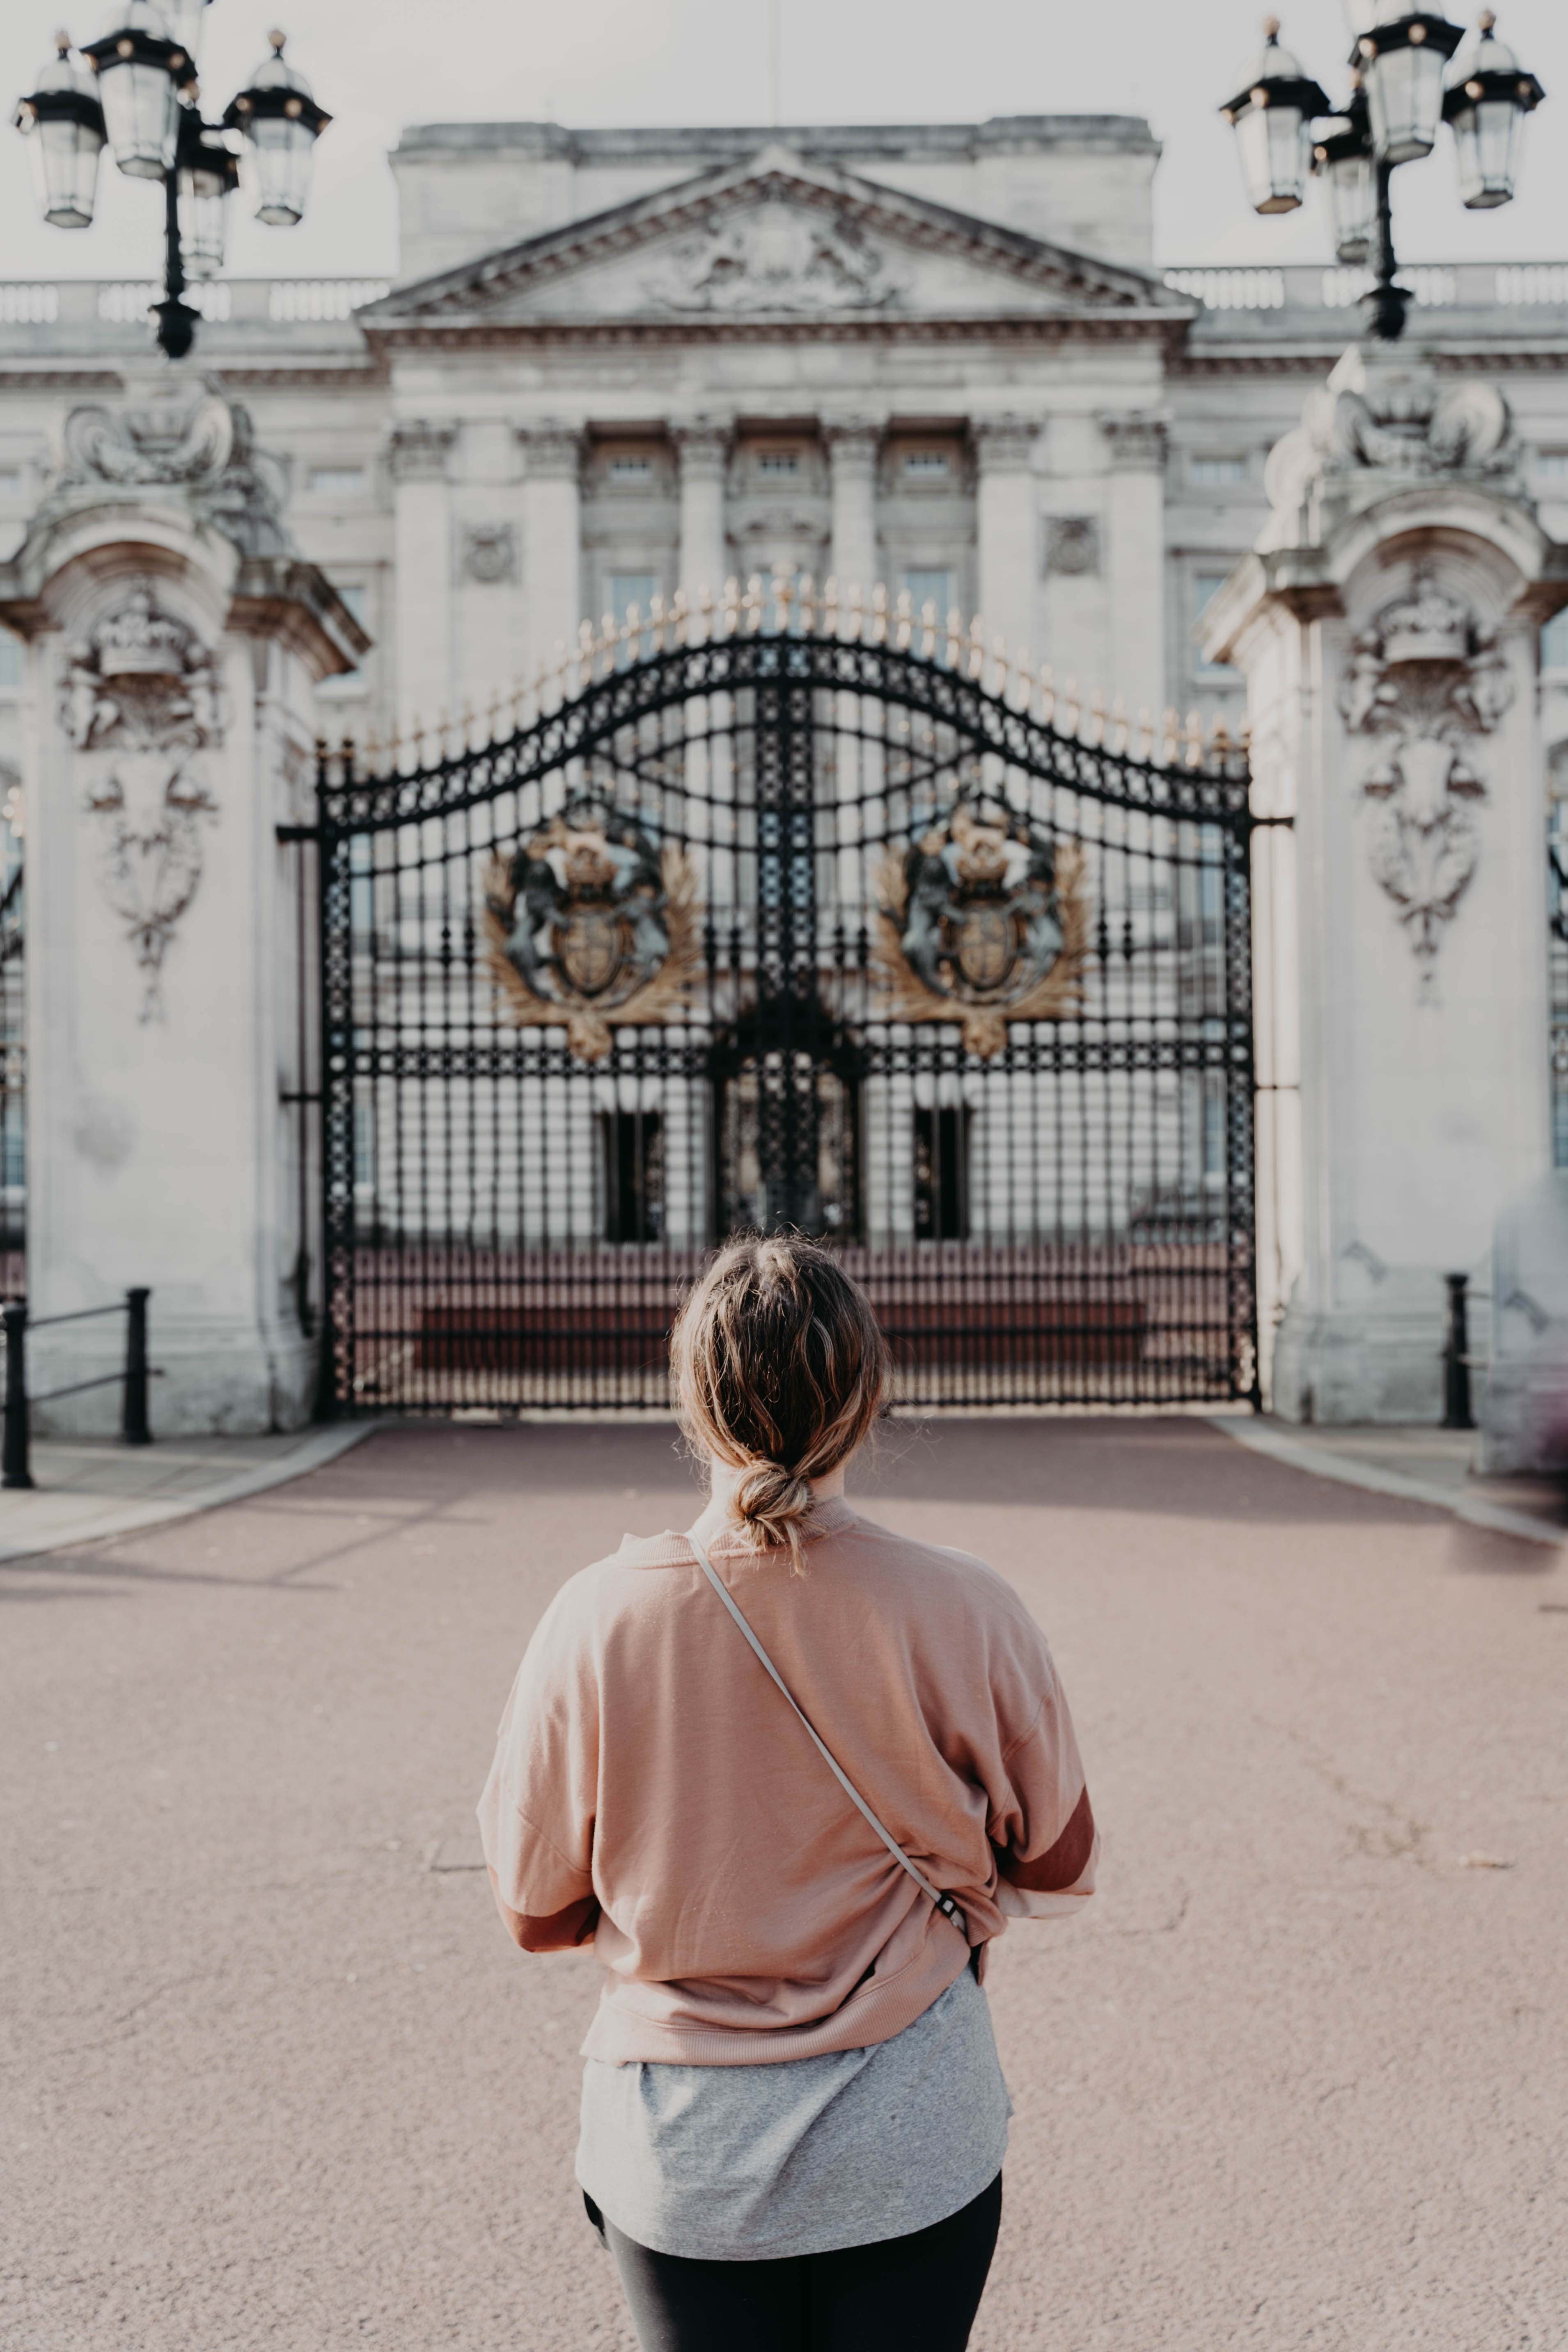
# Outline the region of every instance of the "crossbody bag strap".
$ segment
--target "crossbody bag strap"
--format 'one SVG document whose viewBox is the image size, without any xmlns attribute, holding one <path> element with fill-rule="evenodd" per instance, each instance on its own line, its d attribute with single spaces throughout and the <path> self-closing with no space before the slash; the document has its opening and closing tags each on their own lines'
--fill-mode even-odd
<svg viewBox="0 0 1568 2352">
<path fill-rule="evenodd" d="M 718 1573 L 703 1546 L 689 1532 L 687 1538 L 706 1576 L 757 1658 L 791 1708 L 843 1790 L 889 1853 L 942 1914 L 950 1919 L 968 1942 L 966 1921 L 952 1895 L 938 1889 L 909 1857 L 849 1779 L 794 1696 L 751 1624 Z"/>
</svg>

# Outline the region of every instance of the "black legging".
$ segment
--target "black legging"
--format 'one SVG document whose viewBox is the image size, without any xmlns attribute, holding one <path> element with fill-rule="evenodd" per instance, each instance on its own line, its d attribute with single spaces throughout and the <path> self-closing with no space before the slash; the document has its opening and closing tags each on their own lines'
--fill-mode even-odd
<svg viewBox="0 0 1568 2352">
<path fill-rule="evenodd" d="M 643 2248 L 588 2207 L 615 2256 L 643 2352 L 964 2352 L 984 2289 L 996 2240 L 1002 2207 L 1001 2175 L 969 2204 L 946 2219 L 915 2233 L 837 2252 L 754 2262 L 704 2260 L 668 2255 Z"/>
</svg>

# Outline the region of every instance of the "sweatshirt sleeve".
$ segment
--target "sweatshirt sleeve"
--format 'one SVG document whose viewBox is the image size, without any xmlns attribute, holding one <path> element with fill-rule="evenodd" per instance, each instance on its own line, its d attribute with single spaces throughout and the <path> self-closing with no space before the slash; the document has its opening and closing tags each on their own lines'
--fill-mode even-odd
<svg viewBox="0 0 1568 2352">
<path fill-rule="evenodd" d="M 1043 1695 L 1029 1727 L 1005 1749 L 1002 1760 L 1004 1790 L 987 1827 L 998 1863 L 997 1904 L 1005 1915 L 1015 1917 L 1072 1916 L 1094 1891 L 1100 1842 L 1069 1710 L 1044 1640 L 1039 1641 L 1034 1680 Z"/>
<path fill-rule="evenodd" d="M 598 1757 L 597 1680 L 563 1589 L 542 1619 L 525 1654 L 501 1719 L 494 1759 L 478 1810 L 483 1849 L 501 1916 L 514 1940 L 528 1952 L 563 1949 L 590 1941 L 599 1916 L 592 1870 Z"/>
</svg>

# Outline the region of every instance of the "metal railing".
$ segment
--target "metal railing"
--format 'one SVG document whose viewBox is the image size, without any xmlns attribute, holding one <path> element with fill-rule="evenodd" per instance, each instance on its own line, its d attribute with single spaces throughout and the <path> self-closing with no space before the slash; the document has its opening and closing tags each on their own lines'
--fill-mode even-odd
<svg viewBox="0 0 1568 2352">
<path fill-rule="evenodd" d="M 0 1488 L 31 1488 L 35 1484 L 30 1472 L 30 1407 L 119 1382 L 123 1384 L 121 1437 L 124 1444 L 142 1446 L 153 1442 L 148 1412 L 148 1383 L 158 1373 L 148 1362 L 148 1287 L 132 1287 L 120 1303 L 32 1319 L 25 1301 L 8 1301 L 0 1309 L 5 1360 L 3 1433 L 0 1437 Z M 127 1316 L 125 1360 L 122 1370 L 29 1396 L 26 1374 L 26 1339 L 28 1331 L 95 1318 L 115 1313 Z"/>
<path fill-rule="evenodd" d="M 1298 265 L 1216 265 L 1167 268 L 1163 281 L 1173 290 L 1191 295 L 1213 310 L 1342 310 L 1354 307 L 1373 283 L 1371 271 L 1338 266 Z M 1419 309 L 1568 307 L 1568 263 L 1542 262 L 1505 264 L 1470 263 L 1412 265 L 1400 271 Z"/>
<path fill-rule="evenodd" d="M 348 320 L 358 307 L 384 297 L 390 289 L 389 278 L 241 278 L 204 281 L 188 287 L 186 298 L 211 323 L 237 325 L 301 321 L 333 322 Z M 0 326 L 122 326 L 143 330 L 149 306 L 161 298 L 163 289 L 148 279 L 0 280 Z"/>
</svg>

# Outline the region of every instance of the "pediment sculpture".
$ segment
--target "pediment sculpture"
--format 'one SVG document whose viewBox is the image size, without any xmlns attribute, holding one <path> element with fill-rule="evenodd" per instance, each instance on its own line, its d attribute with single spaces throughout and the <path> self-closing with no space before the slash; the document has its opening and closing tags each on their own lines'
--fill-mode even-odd
<svg viewBox="0 0 1568 2352">
<path fill-rule="evenodd" d="M 1362 797 L 1374 814 L 1368 852 L 1371 870 L 1406 929 L 1416 959 L 1423 997 L 1431 996 L 1440 940 L 1479 864 L 1480 835 L 1475 810 L 1487 797 L 1487 784 L 1476 757 L 1479 740 L 1493 731 L 1511 704 L 1515 687 L 1495 635 L 1465 599 L 1444 587 L 1430 570 L 1417 570 L 1407 592 L 1384 605 L 1356 640 L 1340 694 L 1341 711 L 1351 732 L 1376 739 L 1378 752 L 1361 783 Z"/>
<path fill-rule="evenodd" d="M 58 720 L 88 772 L 83 811 L 95 825 L 98 883 L 109 907 L 124 926 L 143 980 L 142 1023 L 163 1018 L 162 969 L 180 921 L 197 892 L 204 866 L 204 829 L 216 819 L 219 809 L 202 772 L 202 754 L 222 741 L 226 716 L 217 656 L 186 623 L 160 605 L 152 582 L 138 581 L 69 649 L 60 689 Z"/>
<path fill-rule="evenodd" d="M 569 1049 L 585 1061 L 599 1061 L 610 1051 L 615 1026 L 681 1018 L 701 972 L 697 879 L 689 857 L 674 844 L 660 845 L 637 819 L 597 798 L 575 799 L 510 854 L 491 860 L 485 877 L 482 925 L 486 959 L 506 1014 L 517 1026 L 565 1026 Z"/>
<path fill-rule="evenodd" d="M 949 1022 L 962 1026 L 967 1050 L 986 1060 L 1005 1050 L 1008 1022 L 1068 1018 L 1080 1009 L 1090 920 L 1084 851 L 1080 845 L 1048 835 L 1024 814 L 986 794 L 962 793 L 946 818 L 900 854 L 889 852 L 880 872 L 875 955 L 887 999 L 886 1017 L 904 1023 Z"/>
<path fill-rule="evenodd" d="M 819 210 L 774 203 L 713 223 L 673 246 L 663 268 L 645 281 L 645 290 L 657 306 L 672 310 L 706 313 L 827 313 L 850 310 L 883 310 L 900 305 L 907 285 L 845 209 L 829 215 Z"/>
</svg>

